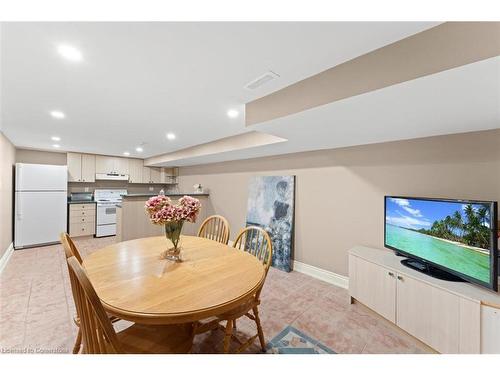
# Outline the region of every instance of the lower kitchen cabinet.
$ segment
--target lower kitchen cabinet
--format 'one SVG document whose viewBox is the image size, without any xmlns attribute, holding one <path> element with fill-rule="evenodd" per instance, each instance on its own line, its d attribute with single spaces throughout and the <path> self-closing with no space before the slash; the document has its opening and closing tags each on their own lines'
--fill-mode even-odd
<svg viewBox="0 0 500 375">
<path fill-rule="evenodd" d="M 83 204 L 73 203 L 69 204 L 68 223 L 69 229 L 68 227 L 69 236 L 74 237 L 94 235 L 96 230 L 96 203 L 85 203 Z"/>
</svg>

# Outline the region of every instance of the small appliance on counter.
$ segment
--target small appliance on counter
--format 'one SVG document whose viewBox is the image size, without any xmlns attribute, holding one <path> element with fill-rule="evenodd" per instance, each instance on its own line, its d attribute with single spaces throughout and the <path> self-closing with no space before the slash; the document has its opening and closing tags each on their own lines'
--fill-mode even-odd
<svg viewBox="0 0 500 375">
<path fill-rule="evenodd" d="M 96 189 L 94 192 L 95 201 L 97 202 L 97 214 L 96 237 L 112 236 L 116 234 L 116 205 L 122 202 L 122 195 L 128 194 L 126 189 Z"/>
<path fill-rule="evenodd" d="M 72 193 L 71 193 L 68 201 L 71 202 L 77 202 L 81 203 L 86 202 L 93 202 L 94 200 L 93 194 L 90 192 L 74 192 Z"/>
<path fill-rule="evenodd" d="M 14 249 L 40 245 L 51 244 L 59 242 L 59 234 L 66 231 L 67 221 L 67 166 L 51 165 L 16 163 L 15 168 L 15 209 L 14 232 Z"/>
<path fill-rule="evenodd" d="M 194 193 L 197 194 L 203 194 L 204 192 L 204 190 L 202 184 L 195 184 L 194 186 L 193 184 Z"/>
</svg>

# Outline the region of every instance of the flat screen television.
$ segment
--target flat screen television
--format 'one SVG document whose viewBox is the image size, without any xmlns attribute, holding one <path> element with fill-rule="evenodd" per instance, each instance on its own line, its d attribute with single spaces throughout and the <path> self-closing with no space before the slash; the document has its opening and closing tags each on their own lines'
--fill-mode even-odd
<svg viewBox="0 0 500 375">
<path fill-rule="evenodd" d="M 384 246 L 393 250 L 399 255 L 407 257 L 402 263 L 410 267 L 442 279 L 453 280 L 464 280 L 493 290 L 498 292 L 497 202 L 406 197 L 396 196 L 385 196 L 385 217 Z"/>
</svg>

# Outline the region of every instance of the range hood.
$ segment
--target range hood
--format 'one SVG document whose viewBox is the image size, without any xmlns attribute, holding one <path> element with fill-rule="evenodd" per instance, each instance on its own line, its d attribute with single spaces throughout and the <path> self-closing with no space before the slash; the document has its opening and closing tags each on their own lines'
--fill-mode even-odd
<svg viewBox="0 0 500 375">
<path fill-rule="evenodd" d="M 128 181 L 129 179 L 129 175 L 124 174 L 110 173 L 102 174 L 104 173 L 96 173 L 95 178 L 97 180 L 109 180 L 124 181 Z"/>
</svg>

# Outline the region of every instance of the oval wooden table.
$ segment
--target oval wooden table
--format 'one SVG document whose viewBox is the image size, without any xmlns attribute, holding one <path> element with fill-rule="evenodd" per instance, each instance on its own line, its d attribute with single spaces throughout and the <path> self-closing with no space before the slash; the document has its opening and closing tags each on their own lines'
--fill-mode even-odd
<svg viewBox="0 0 500 375">
<path fill-rule="evenodd" d="M 117 243 L 98 250 L 85 258 L 83 265 L 96 291 L 106 310 L 118 317 L 130 321 L 146 324 L 168 324 L 193 322 L 229 311 L 248 299 L 263 283 L 265 276 L 264 267 L 255 257 L 247 253 L 208 239 L 189 236 L 183 236 L 181 240 L 182 251 L 181 255 L 183 262 L 177 263 L 160 259 L 160 255 L 169 245 L 165 237 L 151 237 Z"/>
</svg>

